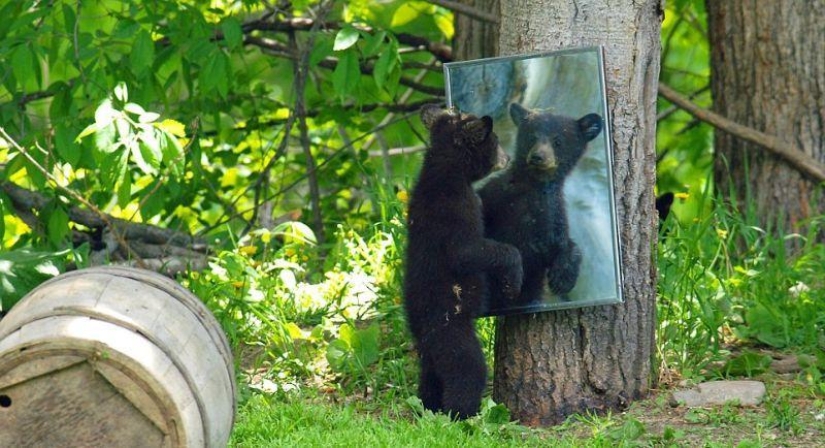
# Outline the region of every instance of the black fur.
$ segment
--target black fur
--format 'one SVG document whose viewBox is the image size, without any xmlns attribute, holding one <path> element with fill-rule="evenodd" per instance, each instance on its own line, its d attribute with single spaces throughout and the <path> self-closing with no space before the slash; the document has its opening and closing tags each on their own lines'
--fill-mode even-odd
<svg viewBox="0 0 825 448">
<path fill-rule="evenodd" d="M 541 302 L 545 282 L 553 293 L 563 295 L 572 290 L 577 281 L 581 262 L 581 251 L 570 238 L 563 191 L 564 182 L 584 152 L 589 141 L 593 140 L 603 129 L 602 118 L 596 114 L 589 114 L 579 119 L 528 110 L 517 103 L 510 106 L 511 117 L 518 128 L 514 161 L 510 168 L 483 186 L 479 192 L 483 203 L 486 234 L 489 238 L 516 246 L 522 252 L 524 275 L 524 282 L 520 296 L 515 300 L 515 304 L 522 305 Z M 495 293 L 498 288 L 493 279 L 491 309 L 502 308 L 511 303 Z"/>
<path fill-rule="evenodd" d="M 448 413 L 455 418 L 464 418 L 477 414 L 486 382 L 486 365 L 481 346 L 476 336 L 473 319 L 485 311 L 488 298 L 487 277 L 491 277 L 502 284 L 507 296 L 517 296 L 522 281 L 521 258 L 517 248 L 484 238 L 480 201 L 471 184 L 487 175 L 506 158 L 492 129 L 492 120 L 486 116 L 481 118 L 449 112 L 432 106 L 422 109 L 422 120 L 430 131 L 431 144 L 426 153 L 419 178 L 411 194 L 408 212 L 408 240 L 404 286 L 404 301 L 408 324 L 417 345 L 421 368 L 419 394 L 426 409 Z"/>
</svg>

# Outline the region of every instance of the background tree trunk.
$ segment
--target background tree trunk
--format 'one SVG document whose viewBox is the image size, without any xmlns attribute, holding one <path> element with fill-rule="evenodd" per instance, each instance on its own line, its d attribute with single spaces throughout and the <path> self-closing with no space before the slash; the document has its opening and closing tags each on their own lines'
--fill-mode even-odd
<svg viewBox="0 0 825 448">
<path fill-rule="evenodd" d="M 498 23 L 492 23 L 459 13 L 455 13 L 455 32 L 453 48 L 453 56 L 456 61 L 468 60 L 499 56 L 499 38 Z M 461 3 L 497 17 L 500 15 L 500 0 L 461 0 Z"/>
<path fill-rule="evenodd" d="M 662 4 L 656 0 L 642 2 L 623 0 L 610 5 L 604 0 L 577 1 L 500 0 L 500 53 L 506 55 L 602 44 L 605 48 L 607 98 L 612 127 L 613 167 L 621 236 L 625 302 L 620 305 L 499 318 L 496 337 L 494 399 L 506 405 L 516 419 L 527 425 L 557 424 L 572 413 L 588 410 L 622 409 L 632 400 L 644 396 L 654 381 L 652 365 L 655 343 L 655 268 L 651 251 L 656 241 L 656 213 L 654 209 L 656 104 L 656 89 L 659 69 Z"/>
<path fill-rule="evenodd" d="M 714 110 L 733 121 L 775 136 L 797 147 L 820 162 L 825 162 L 825 25 L 825 2 L 818 0 L 777 1 L 737 0 L 713 1 L 706 1 L 711 52 L 711 86 Z M 744 213 L 751 202 L 756 208 L 749 211 L 765 229 L 773 229 L 774 233 L 806 232 L 800 221 L 825 211 L 825 198 L 814 193 L 817 183 L 760 147 L 716 130 L 714 142 L 715 152 L 714 178 L 718 191 L 735 202 Z"/>
</svg>

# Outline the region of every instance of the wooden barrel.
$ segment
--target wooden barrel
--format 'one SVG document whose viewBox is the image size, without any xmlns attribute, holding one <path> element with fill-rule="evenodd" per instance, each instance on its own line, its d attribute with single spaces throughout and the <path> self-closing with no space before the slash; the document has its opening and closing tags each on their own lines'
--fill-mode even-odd
<svg viewBox="0 0 825 448">
<path fill-rule="evenodd" d="M 0 323 L 0 447 L 132 446 L 137 447 L 225 447 L 234 421 L 236 389 L 232 357 L 226 338 L 217 322 L 200 300 L 174 281 L 153 272 L 133 268 L 106 266 L 75 271 L 60 275 L 42 284 L 17 303 Z"/>
</svg>

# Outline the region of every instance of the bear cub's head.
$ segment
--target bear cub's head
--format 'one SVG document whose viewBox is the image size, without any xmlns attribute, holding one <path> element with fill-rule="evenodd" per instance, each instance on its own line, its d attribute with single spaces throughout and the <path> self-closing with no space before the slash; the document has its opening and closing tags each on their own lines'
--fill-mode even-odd
<svg viewBox="0 0 825 448">
<path fill-rule="evenodd" d="M 427 163 L 463 172 L 470 182 L 480 180 L 494 170 L 503 168 L 509 162 L 509 157 L 499 144 L 497 135 L 493 131 L 493 122 L 490 116 L 479 117 L 469 114 L 464 114 L 452 109 L 443 109 L 436 105 L 425 105 L 421 111 L 421 119 L 430 133 L 431 144 L 426 156 Z"/>
<path fill-rule="evenodd" d="M 543 181 L 552 181 L 562 179 L 571 171 L 584 152 L 588 142 L 592 140 L 602 131 L 603 125 L 601 116 L 597 114 L 589 114 L 577 120 L 573 118 L 525 108 L 514 102 L 510 107 L 510 116 L 518 128 L 515 158 L 515 165 L 526 169 L 530 174 Z"/>
</svg>

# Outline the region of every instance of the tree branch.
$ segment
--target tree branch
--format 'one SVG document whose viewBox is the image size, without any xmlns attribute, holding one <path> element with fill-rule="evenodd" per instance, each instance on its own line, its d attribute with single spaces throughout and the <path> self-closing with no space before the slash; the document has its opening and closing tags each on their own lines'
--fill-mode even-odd
<svg viewBox="0 0 825 448">
<path fill-rule="evenodd" d="M 269 51 L 276 56 L 293 59 L 294 57 L 287 46 L 277 40 L 252 36 L 247 36 L 244 41 L 245 44 L 253 45 Z M 415 81 L 408 78 L 402 77 L 399 81 L 400 84 L 430 95 L 443 95 L 443 88 L 429 86 Z M 337 67 L 338 59 L 328 57 L 318 62 L 318 66 L 331 70 L 333 70 Z M 365 64 L 360 64 L 361 75 L 371 76 L 374 68 Z"/>
<path fill-rule="evenodd" d="M 485 22 L 496 24 L 500 23 L 500 20 L 498 16 L 486 12 L 473 7 L 472 6 L 455 1 L 447 0 L 429 0 L 430 3 L 443 7 L 457 13 Z"/>
<path fill-rule="evenodd" d="M 309 186 L 313 227 L 319 245 L 323 246 L 325 238 L 321 206 L 320 190 L 317 175 L 317 165 L 311 150 L 311 145 L 307 123 L 305 99 L 305 90 L 306 82 L 309 72 L 309 60 L 310 52 L 314 44 L 318 29 L 322 21 L 318 21 L 312 25 L 306 44 L 301 46 L 294 32 L 289 33 L 290 46 L 295 56 L 293 60 L 294 86 L 295 97 L 293 113 L 296 117 L 299 131 L 299 140 L 305 157 L 307 168 L 307 178 Z M 323 18 L 328 10 L 328 3 L 322 1 L 318 8 L 318 15 Z"/>
<path fill-rule="evenodd" d="M 763 147 L 784 160 L 801 172 L 820 182 L 825 181 L 825 167 L 800 149 L 773 136 L 734 122 L 718 114 L 700 107 L 666 85 L 660 83 L 658 89 L 660 95 L 675 105 L 681 108 L 696 118 L 732 135 Z"/>
<path fill-rule="evenodd" d="M 316 24 L 316 21 L 310 18 L 305 18 L 301 17 L 274 21 L 260 19 L 243 24 L 243 32 L 262 31 L 288 32 L 301 31 L 311 31 Z M 425 50 L 431 53 L 441 62 L 448 62 L 452 61 L 452 48 L 448 45 L 438 42 L 434 42 L 419 36 L 407 33 L 399 33 L 394 35 L 399 43 Z M 317 24 L 317 30 L 336 30 L 341 28 L 339 22 L 328 22 L 322 21 Z M 375 32 L 372 27 L 360 25 L 355 25 L 357 29 L 370 33 Z"/>
<path fill-rule="evenodd" d="M 204 251 L 206 247 L 205 243 L 185 233 L 141 223 L 136 223 L 117 218 L 104 213 L 100 214 L 71 205 L 68 210 L 69 219 L 74 222 L 90 228 L 110 227 L 112 231 L 120 235 L 126 240 L 137 240 L 149 244 L 166 244 L 187 247 L 197 251 Z M 42 193 L 26 189 L 8 181 L 0 182 L 0 188 L 12 201 L 17 210 L 43 210 L 52 199 Z"/>
</svg>

